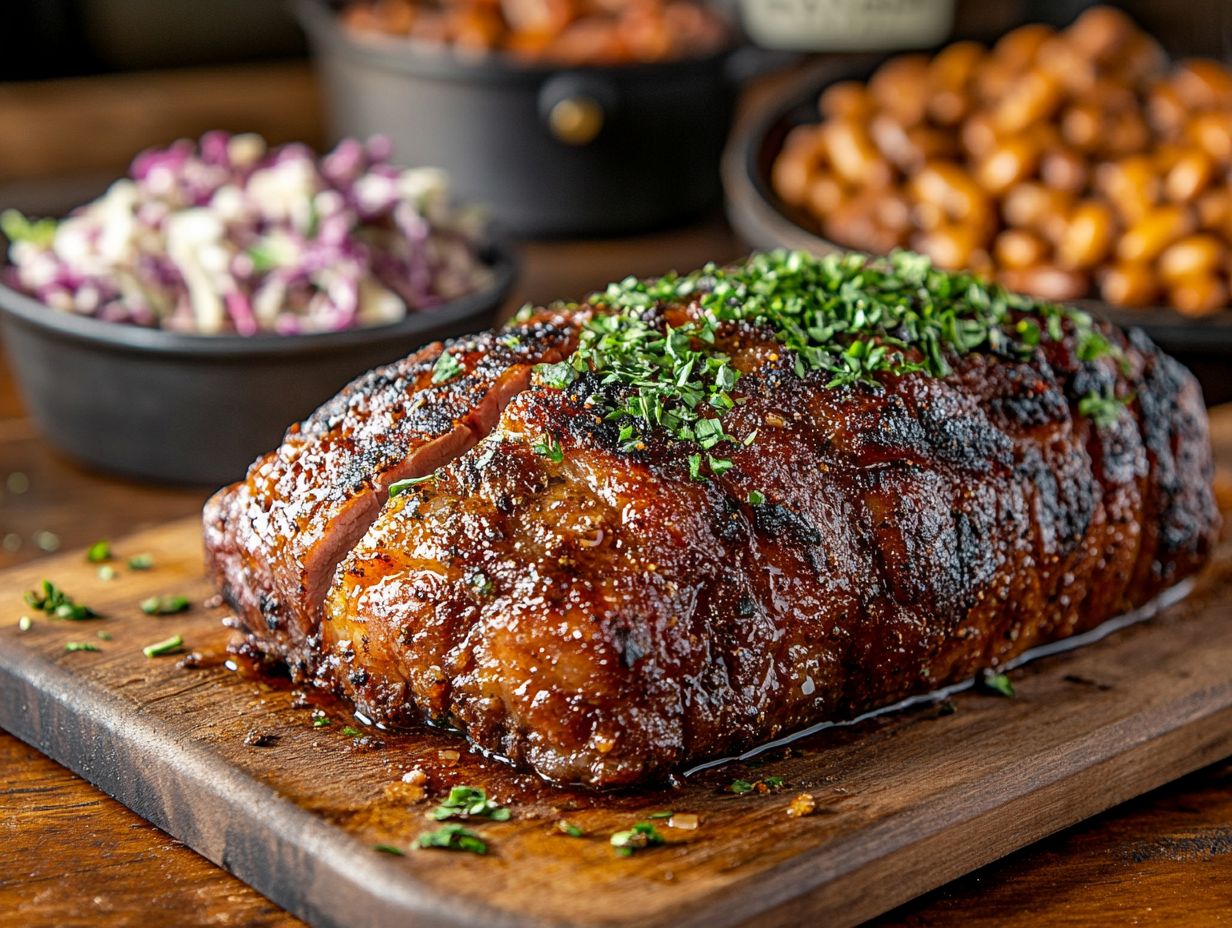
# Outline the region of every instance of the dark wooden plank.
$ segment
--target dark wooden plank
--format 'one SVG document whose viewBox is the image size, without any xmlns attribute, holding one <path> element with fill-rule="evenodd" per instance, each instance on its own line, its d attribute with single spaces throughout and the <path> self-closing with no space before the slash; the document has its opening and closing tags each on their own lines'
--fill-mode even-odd
<svg viewBox="0 0 1232 928">
<path fill-rule="evenodd" d="M 49 576 L 108 616 L 95 623 L 40 622 L 24 635 L 14 627 L 21 608 L 8 596 L 0 610 L 0 724 L 90 779 L 158 825 L 314 924 L 376 924 L 395 917 L 428 924 L 607 925 L 682 925 L 791 924 L 823 913 L 830 924 L 853 924 L 1100 810 L 1232 753 L 1232 609 L 1228 550 L 1188 602 L 1095 645 L 1015 672 L 1016 701 L 960 694 L 953 716 L 927 706 L 823 733 L 758 767 L 738 765 L 700 775 L 679 789 L 625 796 L 599 796 L 548 787 L 463 750 L 455 764 L 443 765 L 437 753 L 462 747 L 447 734 L 378 734 L 379 748 L 343 735 L 341 707 L 330 707 L 333 725 L 318 730 L 290 691 L 213 666 L 192 670 L 141 656 L 140 646 L 176 631 L 207 655 L 221 655 L 226 635 L 218 612 L 199 606 L 210 594 L 199 574 L 199 529 L 190 519 L 116 545 L 121 555 L 149 549 L 159 568 L 102 581 L 78 551 L 4 572 L 0 585 L 15 592 Z M 429 770 L 433 797 L 455 783 L 477 783 L 516 808 L 513 822 L 480 826 L 495 851 L 489 858 L 418 851 L 398 860 L 369 850 L 378 841 L 406 847 L 426 825 L 424 802 L 410 802 L 400 774 L 417 765 Z M 615 857 L 605 838 L 651 811 L 666 808 L 701 815 L 702 826 L 690 833 L 664 828 L 669 845 L 625 859 Z M 147 594 L 185 592 L 199 605 L 185 616 L 150 618 L 135 607 Z M 734 777 L 757 779 L 773 772 L 791 784 L 782 794 L 736 796 L 722 790 Z M 784 815 L 790 798 L 803 790 L 816 796 L 822 811 L 802 820 Z M 555 833 L 554 823 L 565 814 L 593 836 L 574 840 Z M 94 640 L 100 653 L 64 653 L 67 640 Z M 276 745 L 260 749 L 244 742 L 249 733 L 277 736 Z M 104 628 L 112 640 L 93 639 Z"/>
</svg>

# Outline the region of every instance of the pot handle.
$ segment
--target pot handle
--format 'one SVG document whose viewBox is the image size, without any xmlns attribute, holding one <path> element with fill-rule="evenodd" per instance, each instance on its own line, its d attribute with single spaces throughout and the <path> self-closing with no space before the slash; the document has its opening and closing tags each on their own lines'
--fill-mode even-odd
<svg viewBox="0 0 1232 928">
<path fill-rule="evenodd" d="M 551 77 L 541 86 L 538 97 L 538 108 L 541 121 L 551 136 L 565 145 L 581 147 L 589 144 L 599 137 L 619 102 L 619 96 L 614 83 L 597 75 L 572 72 L 562 72 Z"/>
</svg>

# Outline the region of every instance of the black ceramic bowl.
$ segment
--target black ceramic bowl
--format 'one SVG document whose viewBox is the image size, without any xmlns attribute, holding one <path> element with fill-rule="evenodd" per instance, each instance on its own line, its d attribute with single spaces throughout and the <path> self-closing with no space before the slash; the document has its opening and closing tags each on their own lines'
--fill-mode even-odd
<svg viewBox="0 0 1232 928">
<path fill-rule="evenodd" d="M 743 240 L 756 249 L 793 248 L 820 254 L 847 249 L 821 235 L 814 219 L 780 200 L 773 190 L 769 172 L 790 130 L 801 124 L 818 122 L 817 101 L 822 89 L 838 80 L 867 79 L 885 57 L 864 55 L 823 62 L 803 74 L 780 95 L 766 102 L 762 110 L 746 119 L 730 141 L 723 156 L 722 171 L 727 210 L 732 225 Z M 1076 304 L 1121 326 L 1142 328 L 1156 343 L 1190 367 L 1202 383 L 1208 404 L 1232 401 L 1232 308 L 1205 318 L 1190 319 L 1166 307 L 1126 309 L 1095 299 L 1082 299 Z"/>
<path fill-rule="evenodd" d="M 552 236 L 640 231 L 687 218 L 720 201 L 719 159 L 729 126 L 742 60 L 734 50 L 692 59 L 608 67 L 575 67 L 519 62 L 498 54 L 466 59 L 447 49 L 382 35 L 357 35 L 346 29 L 326 0 L 297 0 L 293 7 L 307 33 L 322 80 L 331 137 L 383 135 L 392 139 L 398 158 L 407 163 L 446 166 L 459 197 L 484 203 L 503 227 L 523 234 Z"/>
<path fill-rule="evenodd" d="M 218 336 L 183 334 L 78 316 L 57 311 L 0 284 L 0 329 L 24 402 L 46 437 L 63 451 L 87 465 L 109 472 L 176 483 L 216 485 L 241 478 L 255 456 L 276 446 L 289 424 L 303 418 L 355 376 L 377 365 L 397 359 L 424 343 L 487 327 L 509 290 L 515 275 L 514 259 L 505 248 L 492 246 L 487 257 L 494 276 L 489 288 L 431 309 L 412 313 L 395 324 L 329 333 L 298 335 Z"/>
</svg>

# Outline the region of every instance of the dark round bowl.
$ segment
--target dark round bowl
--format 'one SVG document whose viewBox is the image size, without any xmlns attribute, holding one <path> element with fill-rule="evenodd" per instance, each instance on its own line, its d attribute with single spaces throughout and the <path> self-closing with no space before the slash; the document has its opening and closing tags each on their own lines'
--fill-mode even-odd
<svg viewBox="0 0 1232 928">
<path fill-rule="evenodd" d="M 851 79 L 868 78 L 885 56 L 854 56 L 840 62 L 824 62 L 803 75 L 739 126 L 724 152 L 722 169 L 727 211 L 734 229 L 747 244 L 760 249 L 793 248 L 820 254 L 848 249 L 822 235 L 811 217 L 778 199 L 770 180 L 772 166 L 791 128 L 820 120 L 816 102 L 822 90 L 832 82 Z M 1136 309 L 1122 308 L 1097 299 L 1083 299 L 1074 303 L 1120 326 L 1142 328 L 1160 346 L 1192 368 L 1202 382 L 1208 403 L 1232 401 L 1232 309 L 1199 319 L 1188 318 L 1164 306 Z"/>
<path fill-rule="evenodd" d="M 505 229 L 533 236 L 599 235 L 642 231 L 686 219 L 719 202 L 722 195 L 717 166 L 728 131 L 740 61 L 734 47 L 712 55 L 654 63 L 585 67 L 519 61 L 501 54 L 468 57 L 421 42 L 381 35 L 356 35 L 344 27 L 326 0 L 297 0 L 292 5 L 307 34 L 321 79 L 331 137 L 384 135 L 392 139 L 399 161 L 446 166 L 458 196 L 484 204 Z M 559 117 L 569 111 L 597 114 L 588 132 Z"/>
<path fill-rule="evenodd" d="M 60 312 L 0 284 L 0 331 L 25 404 L 46 437 L 69 456 L 102 471 L 175 483 L 217 485 L 241 478 L 254 458 L 277 445 L 289 424 L 301 420 L 353 378 L 374 366 L 400 358 L 424 343 L 481 329 L 489 325 L 514 281 L 516 263 L 507 248 L 492 246 L 486 256 L 494 276 L 490 287 L 388 325 L 306 335 L 192 335 L 105 321 Z"/>
</svg>

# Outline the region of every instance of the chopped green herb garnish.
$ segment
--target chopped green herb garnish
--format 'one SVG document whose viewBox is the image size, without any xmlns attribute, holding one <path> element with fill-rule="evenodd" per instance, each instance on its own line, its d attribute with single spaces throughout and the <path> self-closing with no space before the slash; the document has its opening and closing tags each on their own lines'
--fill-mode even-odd
<svg viewBox="0 0 1232 928">
<path fill-rule="evenodd" d="M 433 385 L 441 385 L 449 382 L 458 377 L 463 371 L 462 365 L 450 352 L 444 351 L 439 357 L 433 368 L 433 372 L 431 381 Z"/>
<path fill-rule="evenodd" d="M 151 569 L 154 565 L 154 558 L 148 553 L 143 553 L 131 557 L 128 561 L 128 567 L 133 570 L 146 570 Z"/>
<path fill-rule="evenodd" d="M 737 779 L 732 782 L 728 788 L 729 791 L 736 794 L 745 794 L 751 792 L 755 789 L 755 785 L 749 781 L 741 779 Z"/>
<path fill-rule="evenodd" d="M 636 824 L 629 830 L 617 832 L 611 836 L 610 842 L 620 856 L 631 856 L 638 851 L 646 848 L 664 844 L 665 840 L 652 823 L 647 820 Z"/>
<path fill-rule="evenodd" d="M 342 735 L 353 738 L 360 737 L 364 734 L 359 728 L 347 725 L 342 730 Z"/>
<path fill-rule="evenodd" d="M 764 778 L 761 782 L 770 790 L 776 790 L 782 788 L 785 784 L 785 779 L 781 776 L 771 776 Z"/>
<path fill-rule="evenodd" d="M 564 389 L 586 373 L 593 384 L 586 404 L 618 427 L 622 451 L 643 449 L 646 429 L 659 428 L 672 438 L 709 452 L 725 443 L 751 444 L 754 435 L 739 439 L 727 433 L 722 416 L 740 403 L 740 372 L 716 345 L 726 325 L 751 324 L 771 331 L 784 349 L 767 357 L 800 377 L 821 373 L 830 389 L 860 385 L 879 390 L 884 377 L 917 372 L 940 378 L 950 374 L 952 359 L 978 350 L 1013 359 L 1030 357 L 1043 339 L 1058 340 L 1072 332 L 1082 361 L 1122 354 L 1101 334 L 1091 316 L 1082 311 L 1011 294 L 968 273 L 940 271 L 924 256 L 900 251 L 882 259 L 854 253 L 815 257 L 801 252 L 777 251 L 755 255 L 738 267 L 707 266 L 688 275 L 673 274 L 645 281 L 630 277 L 591 297 L 591 304 L 608 309 L 585 322 L 576 351 L 566 362 L 538 367 L 538 376 L 546 385 Z M 664 327 L 655 308 L 689 301 L 700 306 L 700 316 L 676 328 Z M 688 455 L 689 475 L 697 480 L 719 475 L 732 466 L 728 457 Z"/>
<path fill-rule="evenodd" d="M 410 488 L 430 481 L 436 478 L 435 472 L 423 476 L 408 478 L 398 481 L 390 485 L 388 493 L 389 499 L 393 499 L 407 492 Z"/>
<path fill-rule="evenodd" d="M 477 834 L 456 823 L 450 823 L 432 831 L 421 833 L 417 840 L 417 847 L 424 849 L 441 849 L 466 852 L 481 855 L 487 854 L 488 846 L 485 840 Z"/>
<path fill-rule="evenodd" d="M 77 621 L 97 618 L 98 614 L 88 606 L 77 603 L 66 593 L 48 580 L 42 580 L 41 591 L 28 591 L 24 597 L 25 602 L 33 608 L 44 612 L 55 618 Z"/>
<path fill-rule="evenodd" d="M 454 817 L 485 817 L 495 821 L 507 821 L 511 816 L 510 810 L 489 799 L 482 788 L 466 786 L 454 786 L 448 796 L 431 814 L 438 821 Z"/>
<path fill-rule="evenodd" d="M 190 607 L 190 601 L 188 597 L 183 595 L 164 595 L 149 597 L 140 603 L 141 611 L 149 615 L 162 615 L 175 614 L 187 611 Z"/>
<path fill-rule="evenodd" d="M 146 658 L 153 658 L 177 653 L 183 649 L 184 642 L 181 636 L 177 634 L 162 641 L 147 646 L 143 648 L 143 652 Z"/>
<path fill-rule="evenodd" d="M 979 679 L 981 690 L 1009 698 L 1016 696 L 1012 683 L 1006 674 L 989 671 L 985 671 Z"/>
<path fill-rule="evenodd" d="M 105 641 L 109 641 L 113 640 L 113 636 L 107 630 L 101 630 L 96 633 L 96 637 L 100 640 Z"/>
<path fill-rule="evenodd" d="M 467 583 L 480 595 L 490 595 L 494 588 L 491 580 L 481 571 L 476 571 L 469 576 Z"/>
<path fill-rule="evenodd" d="M 319 728 L 328 727 L 331 723 L 331 719 L 321 710 L 315 710 L 313 714 L 313 728 Z"/>
<path fill-rule="evenodd" d="M 13 243 L 24 241 L 40 246 L 47 246 L 51 244 L 58 226 L 54 219 L 46 218 L 32 221 L 16 209 L 8 209 L 0 213 L 0 229 L 8 240 Z"/>
<path fill-rule="evenodd" d="M 97 645 L 89 642 L 69 642 L 65 644 L 64 649 L 67 652 L 97 652 L 101 650 Z"/>
<path fill-rule="evenodd" d="M 387 844 L 375 844 L 372 849 L 378 852 L 395 856 L 405 856 L 405 852 L 398 847 Z"/>
<path fill-rule="evenodd" d="M 783 776 L 769 776 L 757 781 L 749 781 L 741 779 L 734 780 L 728 787 L 728 791 L 740 795 L 747 794 L 753 792 L 765 793 L 780 789 L 787 784 Z"/>
<path fill-rule="evenodd" d="M 99 567 L 97 572 L 100 580 L 109 581 L 114 580 L 117 575 L 116 569 L 111 564 L 104 564 Z"/>
<path fill-rule="evenodd" d="M 564 457 L 563 449 L 560 443 L 552 435 L 548 434 L 543 437 L 532 445 L 532 449 L 539 455 L 547 458 L 555 463 L 560 463 Z"/>
<path fill-rule="evenodd" d="M 33 626 L 33 621 L 28 615 L 24 615 L 19 618 L 18 625 L 19 632 L 28 632 Z"/>
<path fill-rule="evenodd" d="M 570 837 L 578 838 L 586 836 L 584 830 L 578 826 L 566 820 L 561 820 L 556 823 L 556 827 L 559 832 Z"/>
<path fill-rule="evenodd" d="M 645 817 L 652 820 L 657 819 L 669 819 L 674 813 L 670 811 L 661 811 L 650 814 Z"/>
<path fill-rule="evenodd" d="M 101 563 L 111 558 L 111 546 L 109 541 L 101 540 L 92 544 L 87 551 L 87 560 L 92 563 Z"/>
<path fill-rule="evenodd" d="M 1089 418 L 1097 428 L 1106 429 L 1116 424 L 1122 412 L 1129 405 L 1130 398 L 1123 399 L 1092 392 L 1087 394 L 1079 401 L 1078 408 L 1079 414 Z"/>
<path fill-rule="evenodd" d="M 764 493 L 758 490 L 754 490 L 749 492 L 747 499 L 749 504 L 752 506 L 760 506 L 766 503 L 766 498 Z"/>
</svg>

